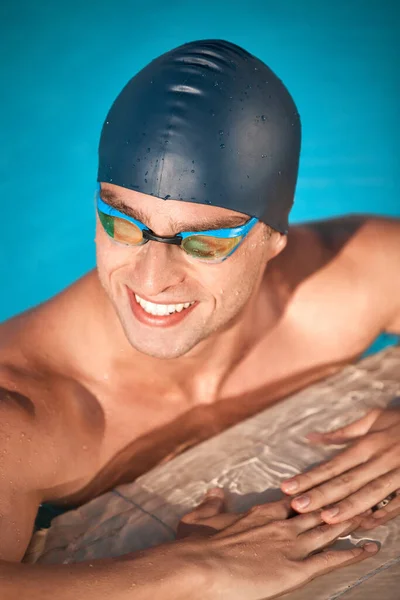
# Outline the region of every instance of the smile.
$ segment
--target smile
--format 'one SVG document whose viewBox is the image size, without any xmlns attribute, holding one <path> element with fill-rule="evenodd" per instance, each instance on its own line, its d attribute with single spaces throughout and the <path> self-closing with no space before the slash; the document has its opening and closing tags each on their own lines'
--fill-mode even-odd
<svg viewBox="0 0 400 600">
<path fill-rule="evenodd" d="M 175 313 L 179 313 L 188 308 L 195 303 L 194 302 L 190 302 L 174 304 L 159 304 L 148 301 L 143 299 L 139 295 L 134 294 L 136 301 L 143 309 L 147 313 L 154 316 L 167 316 Z"/>
</svg>

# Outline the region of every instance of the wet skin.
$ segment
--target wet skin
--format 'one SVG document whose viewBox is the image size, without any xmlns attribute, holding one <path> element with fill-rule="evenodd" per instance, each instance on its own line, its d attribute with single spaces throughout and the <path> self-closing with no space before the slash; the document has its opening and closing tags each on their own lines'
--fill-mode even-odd
<svg viewBox="0 0 400 600">
<path fill-rule="evenodd" d="M 68 506 L 85 502 L 120 483 L 129 481 L 186 449 L 261 410 L 298 389 L 337 371 L 345 364 L 357 359 L 381 331 L 400 332 L 400 223 L 396 220 L 362 217 L 351 217 L 291 227 L 287 245 L 268 265 L 251 300 L 253 311 L 251 315 L 241 313 L 224 327 L 222 343 L 219 330 L 211 332 L 212 343 L 223 348 L 227 339 L 228 364 L 198 359 L 190 355 L 166 360 L 141 353 L 130 344 L 96 270 L 91 272 L 51 300 L 2 324 L 0 330 L 0 406 L 5 454 L 0 465 L 2 480 L 10 490 L 1 500 L 1 513 L 24 512 L 18 523 L 19 536 L 12 536 L 12 556 L 21 557 L 28 543 L 38 505 L 46 501 Z M 230 326 L 234 328 L 246 317 L 246 335 L 233 351 L 229 341 Z M 4 536 L 16 526 L 4 520 Z M 300 492 L 308 488 L 300 478 Z M 315 476 L 315 486 L 322 478 Z"/>
</svg>

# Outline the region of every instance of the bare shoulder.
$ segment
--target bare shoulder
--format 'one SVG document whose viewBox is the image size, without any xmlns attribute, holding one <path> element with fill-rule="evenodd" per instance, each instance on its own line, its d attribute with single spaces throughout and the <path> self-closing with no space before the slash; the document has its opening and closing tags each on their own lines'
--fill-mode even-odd
<svg viewBox="0 0 400 600">
<path fill-rule="evenodd" d="M 302 231 L 307 231 L 316 235 L 321 246 L 335 254 L 342 250 L 367 252 L 373 247 L 379 254 L 389 252 L 395 259 L 395 253 L 400 251 L 400 242 L 399 238 L 400 226 L 400 219 L 380 216 L 356 214 L 317 221 L 308 222 L 295 226 L 293 230 Z"/>
<path fill-rule="evenodd" d="M 74 358 L 74 348 L 80 343 L 74 332 L 81 330 L 77 321 L 84 319 L 83 308 L 81 312 L 74 310 L 74 302 L 79 303 L 82 287 L 90 286 L 90 280 L 84 280 L 52 299 L 5 322 L 0 325 L 0 449 L 9 456 L 6 469 L 19 474 L 21 487 L 43 491 L 45 500 L 58 494 L 58 489 L 71 474 L 71 461 L 78 442 L 82 447 L 87 433 L 86 424 L 90 420 L 87 415 L 95 403 L 91 395 L 80 382 Z M 72 475 L 78 479 L 80 473 L 78 468 Z"/>
<path fill-rule="evenodd" d="M 400 333 L 400 219 L 368 215 L 351 215 L 342 217 L 308 223 L 296 227 L 296 238 L 313 240 L 309 244 L 314 245 L 313 258 L 318 264 L 314 265 L 315 270 L 325 265 L 331 265 L 330 275 L 334 280 L 335 285 L 340 286 L 341 282 L 347 279 L 351 281 L 354 294 L 357 290 L 364 299 L 363 305 L 367 307 L 369 313 L 375 317 L 377 330 L 396 333 Z"/>
<path fill-rule="evenodd" d="M 380 217 L 366 217 L 359 234 L 355 240 L 353 251 L 362 270 L 368 291 L 375 300 L 375 307 L 377 314 L 381 316 L 382 329 L 386 332 L 400 334 L 400 219 Z"/>
<path fill-rule="evenodd" d="M 65 372 L 74 370 L 76 364 L 82 364 L 80 353 L 87 349 L 89 341 L 87 334 L 90 323 L 94 320 L 93 307 L 97 305 L 95 296 L 98 291 L 97 279 L 92 271 L 48 300 L 0 324 L 0 365 L 6 361 L 17 362 L 24 361 L 29 365 L 45 370 Z M 85 344 L 80 339 L 86 335 Z"/>
</svg>

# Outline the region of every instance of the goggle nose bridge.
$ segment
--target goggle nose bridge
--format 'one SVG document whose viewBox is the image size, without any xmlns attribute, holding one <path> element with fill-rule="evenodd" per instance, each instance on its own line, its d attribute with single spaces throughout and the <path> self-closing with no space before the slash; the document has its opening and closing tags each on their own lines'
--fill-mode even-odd
<svg viewBox="0 0 400 600">
<path fill-rule="evenodd" d="M 167 244 L 178 245 L 180 246 L 182 241 L 182 237 L 178 235 L 165 237 L 156 235 L 152 230 L 147 228 L 142 231 L 143 238 L 147 241 L 154 241 Z"/>
</svg>

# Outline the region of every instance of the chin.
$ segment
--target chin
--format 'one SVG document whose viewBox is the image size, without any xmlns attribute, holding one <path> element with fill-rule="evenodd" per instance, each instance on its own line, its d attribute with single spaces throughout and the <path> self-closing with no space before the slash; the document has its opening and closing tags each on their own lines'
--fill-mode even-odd
<svg viewBox="0 0 400 600">
<path fill-rule="evenodd" d="M 184 341 L 181 341 L 174 339 L 170 341 L 164 340 L 149 340 L 151 339 L 143 340 L 138 343 L 137 337 L 126 332 L 127 339 L 133 348 L 140 353 L 153 358 L 166 360 L 179 358 L 189 353 L 197 344 L 197 342 L 191 344 L 188 340 Z"/>
</svg>

